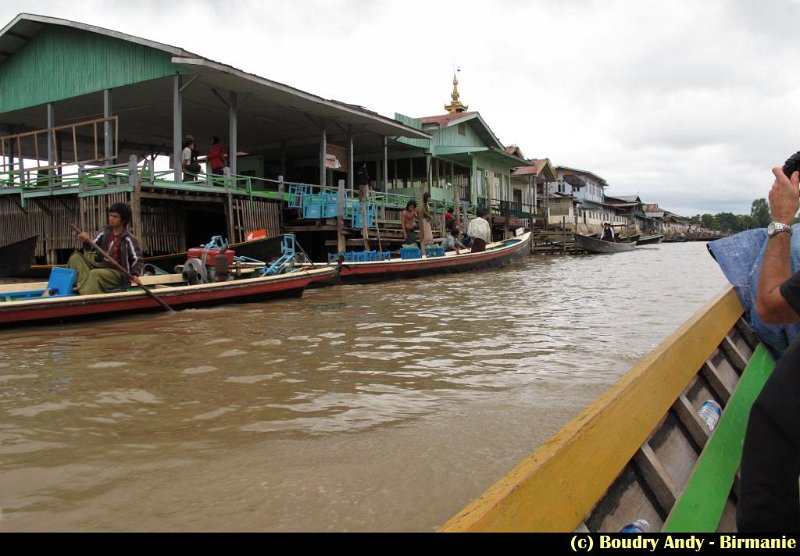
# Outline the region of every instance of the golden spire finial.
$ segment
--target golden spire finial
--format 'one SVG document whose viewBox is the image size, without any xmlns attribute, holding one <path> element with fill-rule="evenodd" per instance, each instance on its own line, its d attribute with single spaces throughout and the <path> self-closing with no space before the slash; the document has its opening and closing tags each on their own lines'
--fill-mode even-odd
<svg viewBox="0 0 800 556">
<path fill-rule="evenodd" d="M 451 97 L 452 102 L 444 107 L 447 112 L 451 114 L 455 113 L 464 112 L 467 110 L 468 106 L 462 104 L 459 98 L 460 96 L 457 88 L 458 84 L 457 74 L 454 71 L 453 82 L 453 91 Z"/>
</svg>

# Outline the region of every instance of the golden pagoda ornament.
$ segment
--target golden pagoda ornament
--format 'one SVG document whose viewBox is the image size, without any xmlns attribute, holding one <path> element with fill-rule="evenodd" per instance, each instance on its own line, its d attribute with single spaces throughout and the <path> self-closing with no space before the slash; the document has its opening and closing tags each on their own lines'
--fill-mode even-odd
<svg viewBox="0 0 800 556">
<path fill-rule="evenodd" d="M 453 78 L 453 91 L 451 95 L 451 104 L 443 106 L 449 114 L 464 112 L 468 109 L 468 106 L 462 104 L 459 97 L 460 96 L 457 88 L 458 84 L 458 80 L 455 72 Z"/>
</svg>

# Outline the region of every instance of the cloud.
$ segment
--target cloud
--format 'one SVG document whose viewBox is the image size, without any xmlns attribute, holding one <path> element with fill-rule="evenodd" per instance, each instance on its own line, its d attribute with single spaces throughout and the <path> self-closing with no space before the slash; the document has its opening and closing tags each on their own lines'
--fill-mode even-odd
<svg viewBox="0 0 800 556">
<path fill-rule="evenodd" d="M 135 5 L 89 0 L 75 4 L 7 0 L 0 7 L 0 20 L 10 21 L 21 10 L 86 22 L 180 47 L 212 59 L 321 96 L 363 106 L 391 117 L 396 111 L 411 116 L 438 114 L 449 100 L 453 70 L 459 66 L 461 100 L 480 113 L 504 144 L 517 143 L 528 156 L 548 156 L 555 164 L 587 169 L 608 180 L 612 195 L 638 194 L 673 211 L 748 213 L 752 199 L 765 196 L 772 178 L 769 169 L 800 148 L 800 107 L 796 61 L 800 46 L 800 2 L 789 0 L 756 3 L 719 0 L 578 0 L 554 2 L 547 0 L 398 1 L 318 0 L 143 1 Z"/>
</svg>

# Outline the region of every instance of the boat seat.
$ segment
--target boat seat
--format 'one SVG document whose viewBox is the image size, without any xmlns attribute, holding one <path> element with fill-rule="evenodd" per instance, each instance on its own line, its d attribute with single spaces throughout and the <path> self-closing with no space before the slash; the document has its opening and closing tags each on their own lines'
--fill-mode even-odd
<svg viewBox="0 0 800 556">
<path fill-rule="evenodd" d="M 0 294 L 5 301 L 29 299 L 39 297 L 61 297 L 73 295 L 72 291 L 77 277 L 77 272 L 72 269 L 60 267 L 53 267 L 51 272 L 46 289 L 12 292 L 7 292 Z"/>
</svg>

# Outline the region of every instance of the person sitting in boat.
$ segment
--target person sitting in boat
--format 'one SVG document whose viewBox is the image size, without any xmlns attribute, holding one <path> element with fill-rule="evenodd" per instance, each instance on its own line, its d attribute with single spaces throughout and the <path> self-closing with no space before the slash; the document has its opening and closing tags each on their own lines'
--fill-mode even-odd
<svg viewBox="0 0 800 556">
<path fill-rule="evenodd" d="M 492 242 L 491 227 L 488 221 L 484 218 L 487 213 L 486 209 L 481 207 L 477 209 L 475 219 L 471 220 L 467 230 L 467 234 L 471 239 L 471 248 L 472 252 L 479 252 L 485 250 L 485 246 Z"/>
<path fill-rule="evenodd" d="M 79 294 L 86 295 L 105 293 L 117 290 L 127 285 L 129 281 L 128 276 L 106 261 L 100 253 L 93 250 L 92 242 L 103 250 L 131 275 L 131 282 L 141 285 L 140 277 L 143 273 L 144 265 L 141 248 L 137 239 L 129 233 L 127 228 L 131 220 L 131 209 L 126 203 L 115 203 L 108 210 L 108 225 L 92 239 L 86 232 L 81 232 L 78 236 L 84 243 L 84 253 L 74 252 L 66 265 L 77 272 L 76 285 Z"/>
<path fill-rule="evenodd" d="M 601 237 L 602 240 L 612 242 L 616 242 L 617 240 L 614 233 L 613 229 L 608 221 L 603 223 L 604 228 Z"/>
<path fill-rule="evenodd" d="M 446 230 L 444 239 L 442 242 L 441 247 L 446 251 L 451 251 L 458 250 L 466 248 L 465 247 L 458 238 L 460 234 L 459 226 L 454 226 Z"/>
<path fill-rule="evenodd" d="M 416 244 L 415 223 L 416 213 L 417 215 L 416 205 L 415 201 L 411 200 L 407 202 L 406 209 L 401 214 L 401 225 L 404 235 L 404 244 Z"/>
</svg>

